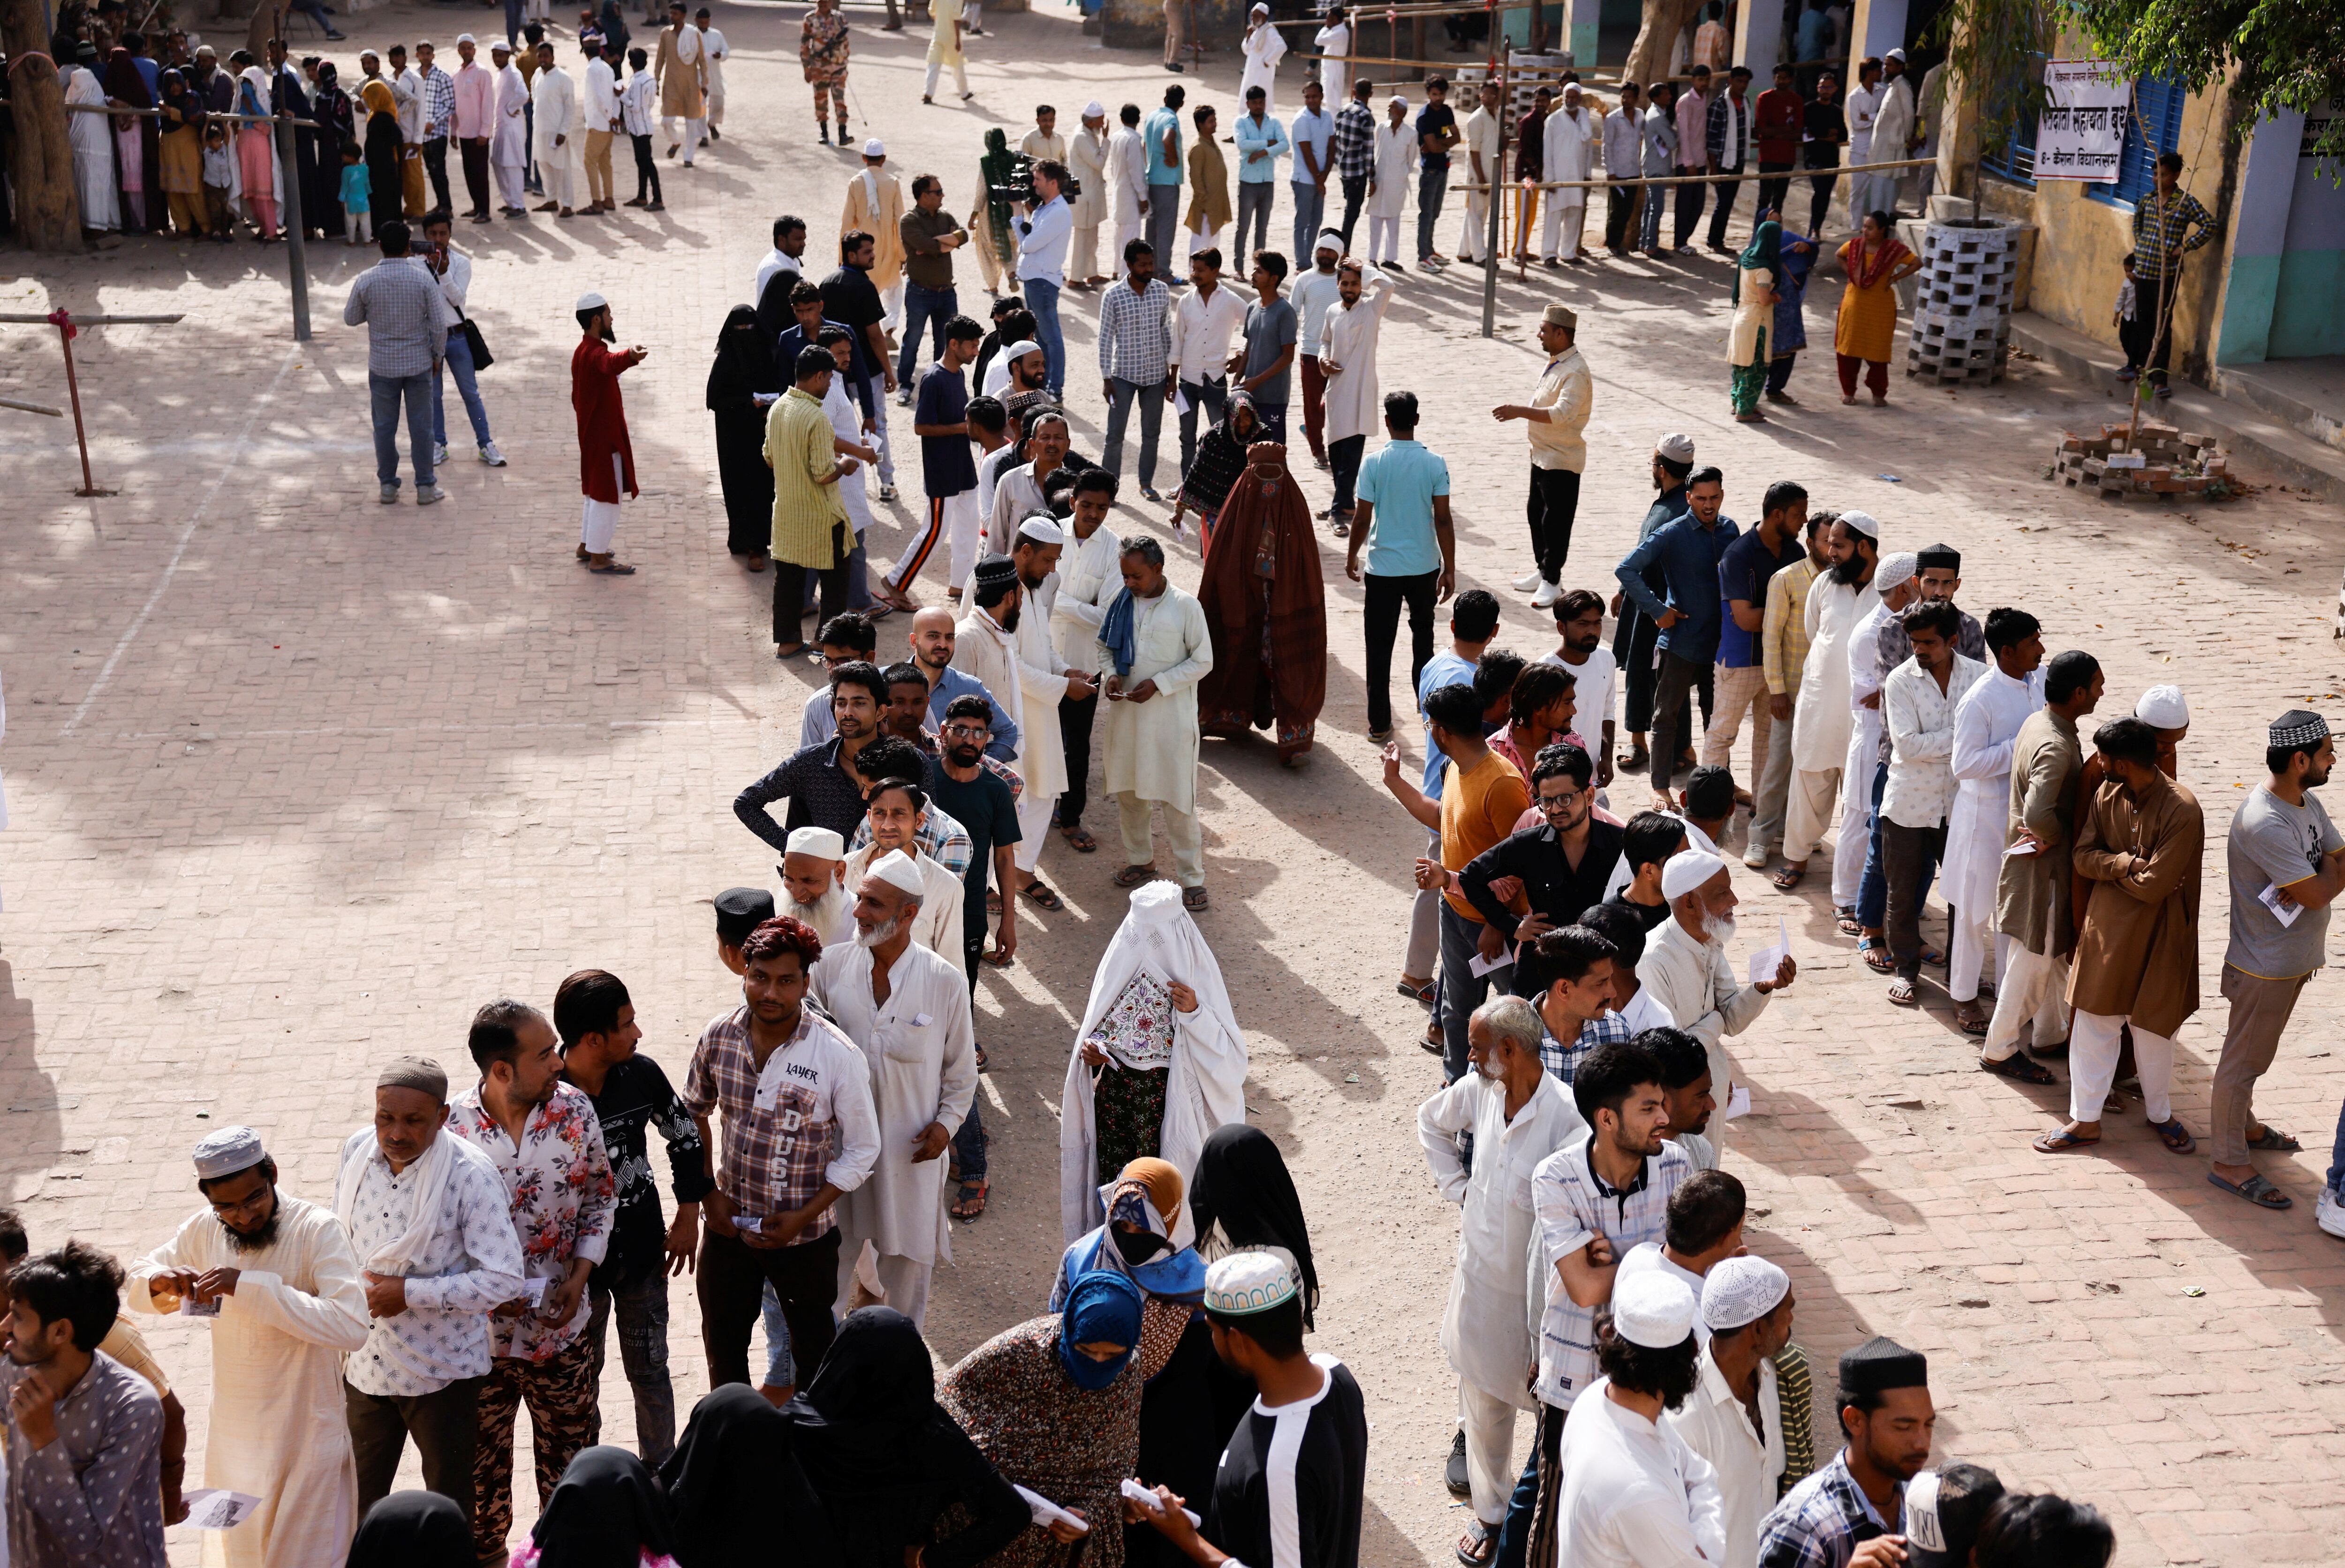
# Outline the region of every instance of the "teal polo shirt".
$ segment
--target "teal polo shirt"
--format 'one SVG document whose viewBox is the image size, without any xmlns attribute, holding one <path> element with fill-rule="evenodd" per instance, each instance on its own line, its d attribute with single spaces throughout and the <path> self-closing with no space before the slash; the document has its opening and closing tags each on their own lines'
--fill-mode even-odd
<svg viewBox="0 0 2345 1568">
<path fill-rule="evenodd" d="M 1355 486 L 1357 498 L 1374 504 L 1363 569 L 1368 574 L 1386 577 L 1410 576 L 1440 571 L 1443 563 L 1436 531 L 1433 501 L 1450 493 L 1450 479 L 1446 460 L 1415 440 L 1393 440 L 1364 460 Z"/>
</svg>

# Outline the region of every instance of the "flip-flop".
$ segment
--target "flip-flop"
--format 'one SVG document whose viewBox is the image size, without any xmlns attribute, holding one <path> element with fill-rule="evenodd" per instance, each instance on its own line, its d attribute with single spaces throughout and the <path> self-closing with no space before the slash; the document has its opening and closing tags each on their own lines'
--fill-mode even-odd
<svg viewBox="0 0 2345 1568">
<path fill-rule="evenodd" d="M 2178 1154 L 2188 1154 L 2196 1148 L 2195 1139 L 2178 1118 L 2172 1118 L 2163 1124 L 2154 1123 L 2148 1124 L 2167 1149 Z"/>
<path fill-rule="evenodd" d="M 950 1210 L 953 1219 L 964 1224 L 972 1223 L 984 1213 L 987 1199 L 988 1184 L 982 1178 L 974 1181 L 963 1180 L 959 1184 L 956 1199 Z"/>
<path fill-rule="evenodd" d="M 1882 938 L 1867 936 L 1860 938 L 1859 956 L 1867 966 L 1878 973 L 1888 974 L 1894 968 L 1894 961 Z"/>
<path fill-rule="evenodd" d="M 1061 828 L 1061 836 L 1072 848 L 1081 853 L 1093 853 L 1098 849 L 1097 839 L 1086 830 L 1079 826 L 1072 828 Z"/>
<path fill-rule="evenodd" d="M 1807 872 L 1804 865 L 1795 867 L 1788 865 L 1773 875 L 1770 879 L 1773 886 L 1780 890 L 1788 891 L 1797 888 Z"/>
<path fill-rule="evenodd" d="M 1059 912 L 1064 909 L 1063 900 L 1037 876 L 1020 888 L 1020 895 L 1037 906 L 1050 912 Z"/>
<path fill-rule="evenodd" d="M 2033 1140 L 2031 1147 L 2037 1152 L 2045 1154 L 2056 1154 L 2096 1146 L 2100 1138 L 2076 1138 L 2063 1128 Z"/>
<path fill-rule="evenodd" d="M 589 566 L 589 572 L 594 574 L 633 575 L 639 570 L 634 565 L 614 561 L 601 566 Z"/>
<path fill-rule="evenodd" d="M 1112 877 L 1112 885 L 1118 888 L 1128 890 L 1157 878 L 1158 875 L 1152 862 L 1145 865 L 1127 865 Z"/>
<path fill-rule="evenodd" d="M 1465 1568 L 1483 1568 L 1492 1561 L 1497 1546 L 1497 1534 L 1477 1520 L 1474 1520 L 1457 1543 L 1455 1553 L 1457 1560 Z"/>
<path fill-rule="evenodd" d="M 1920 1003 L 1918 988 L 1913 982 L 1902 978 L 1893 982 L 1887 994 L 1887 999 L 1893 1005 L 1909 1007 L 1918 1007 Z"/>
<path fill-rule="evenodd" d="M 2248 1141 L 2247 1148 L 2252 1150 L 2273 1152 L 2297 1152 L 2301 1150 L 2302 1144 L 2292 1136 L 2267 1124 L 2264 1132 L 2257 1138 Z"/>
<path fill-rule="evenodd" d="M 2274 1188 L 2269 1180 L 2260 1174 L 2251 1175 L 2246 1181 L 2236 1184 L 2210 1171 L 2208 1177 L 2209 1183 L 2267 1209 L 2285 1209 L 2292 1207 L 2292 1199 Z"/>
<path fill-rule="evenodd" d="M 1183 892 L 1182 900 L 1184 909 L 1193 912 L 1203 911 L 1209 907 L 1209 898 L 1205 888 L 1201 885 L 1186 887 Z"/>
<path fill-rule="evenodd" d="M 1944 952 L 1930 947 L 1925 945 L 1922 949 L 1921 960 L 1924 965 L 1933 966 L 1940 966 L 1944 965 L 1946 961 Z"/>
<path fill-rule="evenodd" d="M 1864 933 L 1863 926 L 1852 906 L 1835 910 L 1835 926 L 1842 934 L 1855 936 L 1862 936 Z"/>
<path fill-rule="evenodd" d="M 2056 1077 L 2023 1053 L 2016 1053 L 1997 1062 L 1982 1057 L 1979 1062 L 1981 1070 L 2020 1082 L 2041 1086 L 2052 1085 L 2057 1081 Z"/>
<path fill-rule="evenodd" d="M 988 966 L 999 969 L 1010 967 L 1014 962 L 1014 954 L 1004 956 L 997 947 L 990 947 L 983 950 L 980 955 L 981 961 Z"/>
</svg>

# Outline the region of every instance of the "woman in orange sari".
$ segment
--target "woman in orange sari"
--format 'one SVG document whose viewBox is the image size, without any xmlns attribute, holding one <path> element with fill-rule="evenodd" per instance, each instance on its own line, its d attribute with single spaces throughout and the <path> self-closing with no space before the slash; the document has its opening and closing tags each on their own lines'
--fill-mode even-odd
<svg viewBox="0 0 2345 1568">
<path fill-rule="evenodd" d="M 1887 365 L 1893 349 L 1897 309 L 1893 285 L 1920 269 L 1922 261 L 1894 236 L 1889 216 L 1879 211 L 1864 216 L 1860 235 L 1843 244 L 1837 255 L 1849 280 L 1839 305 L 1835 329 L 1835 349 L 1843 405 L 1854 405 L 1860 362 L 1875 407 L 1887 405 Z"/>
</svg>

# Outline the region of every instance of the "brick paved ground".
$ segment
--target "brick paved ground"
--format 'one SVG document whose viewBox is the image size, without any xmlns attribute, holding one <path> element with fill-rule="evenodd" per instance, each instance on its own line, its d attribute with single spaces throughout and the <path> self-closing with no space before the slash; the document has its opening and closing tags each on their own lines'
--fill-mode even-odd
<svg viewBox="0 0 2345 1568">
<path fill-rule="evenodd" d="M 76 500 L 70 429 L 12 413 L 0 455 L 9 520 L 0 644 L 15 722 L 1 752 L 14 821 L 0 846 L 0 1180 L 46 1244 L 78 1232 L 126 1254 L 154 1245 L 191 1205 L 186 1148 L 230 1118 L 266 1128 L 294 1190 L 322 1199 L 373 1062 L 407 1049 L 457 1057 L 470 1008 L 502 991 L 544 1001 L 566 971 L 608 966 L 635 988 L 650 1050 L 674 1072 L 731 988 L 709 948 L 711 893 L 764 877 L 767 857 L 729 816 L 730 795 L 787 746 L 809 674 L 770 660 L 764 589 L 726 560 L 701 385 L 717 322 L 746 288 L 777 210 L 804 212 L 827 254 L 847 163 L 812 140 L 793 58 L 796 9 L 734 8 L 729 134 L 699 170 L 668 175 L 665 217 L 472 229 L 475 309 L 501 360 L 483 380 L 509 470 L 477 468 L 460 437 L 450 502 L 428 512 L 375 504 L 364 410 L 365 342 L 338 315 L 363 253 L 316 248 L 317 339 L 291 342 L 279 253 L 129 244 L 86 261 L 20 265 L 0 308 L 187 311 L 180 326 L 95 330 L 76 346 L 105 500 Z M 2334 990 L 2316 984 L 2268 1085 L 2265 1110 L 2309 1148 L 2263 1167 L 2299 1203 L 2283 1217 L 2250 1211 L 2124 1120 L 2102 1157 L 2050 1161 L 2025 1149 L 2064 1098 L 1978 1075 L 1944 1012 L 1895 1013 L 1830 926 L 1821 875 L 1791 899 L 1737 869 L 1755 922 L 1791 919 L 1802 976 L 1739 1047 L 1757 1102 L 1729 1144 L 1759 1208 L 1751 1244 L 1794 1272 L 1802 1339 L 1823 1365 L 1866 1332 L 1892 1332 L 1932 1353 L 1944 1455 L 1992 1462 L 2015 1485 L 2068 1488 L 2111 1511 L 2127 1563 L 2333 1561 L 2345 1477 L 2345 1268 L 2309 1215 L 2334 1107 Z M 1724 268 L 1711 259 L 1503 283 L 1496 343 L 1473 333 L 1474 281 L 1410 278 L 1390 316 L 1382 376 L 1426 399 L 1427 439 L 1452 461 L 1467 582 L 1493 585 L 1521 569 L 1520 442 L 1481 412 L 1537 372 L 1527 321 L 1551 297 L 1578 304 L 1599 388 L 1574 582 L 1603 589 L 1645 503 L 1643 452 L 1664 429 L 1692 430 L 1741 517 L 1778 476 L 1883 517 L 1893 548 L 1944 538 L 1967 551 L 1965 603 L 2033 608 L 2053 645 L 2093 648 L 2120 696 L 2178 680 L 2198 714 L 2183 768 L 2219 834 L 2278 709 L 2338 703 L 2329 632 L 2339 521 L 2286 491 L 2194 512 L 2091 504 L 2040 481 L 2055 431 L 2106 406 L 2026 364 L 1989 393 L 1897 390 L 1892 410 L 1842 410 L 1813 363 L 1793 382 L 1806 406 L 1755 429 L 1724 420 Z M 1452 1397 L 1435 1339 L 1455 1227 L 1423 1176 L 1411 1115 L 1437 1076 L 1415 1042 L 1421 1015 L 1391 993 L 1416 839 L 1383 794 L 1362 722 L 1359 598 L 1329 555 L 1334 662 L 1322 749 L 1294 775 L 1256 744 L 1208 747 L 1203 780 L 1215 942 L 1255 1050 L 1249 1103 L 1296 1164 L 1327 1289 L 1320 1341 L 1355 1366 L 1373 1405 L 1368 1562 L 1442 1562 L 1462 1522 L 1438 1484 Z M 1055 1109 L 1073 1015 L 1121 905 L 1110 862 L 1052 846 L 1044 863 L 1070 909 L 1025 923 L 1020 966 L 982 987 L 997 1199 L 939 1284 L 931 1329 L 947 1360 L 1041 1307 L 1057 1247 Z M 977 110 L 891 110 L 880 125 L 905 175 L 933 167 L 965 202 L 982 124 L 1020 124 L 1034 98 L 1152 101 L 1164 78 L 1149 57 L 1098 51 L 1055 9 L 972 46 Z M 594 287 L 655 355 L 625 384 L 645 490 L 620 533 L 641 577 L 590 580 L 569 563 L 578 507 L 564 379 L 572 297 Z M 2224 902 L 2219 864 L 2208 875 L 2202 1016 L 2183 1031 L 2179 1113 L 2204 1129 Z M 862 106 L 910 105 L 925 40 L 862 32 L 855 84 Z M 53 334 L 0 334 L 0 382 L 62 402 Z M 1069 297 L 1079 440 L 1098 449 L 1089 304 Z M 202 1436 L 208 1371 L 199 1332 L 157 1335 Z M 353 19 L 355 47 L 489 17 L 395 9 Z M 688 1291 L 677 1290 L 676 1369 L 686 1401 L 704 1386 Z M 1544 619 L 1508 594 L 1510 642 L 1545 648 Z M 606 1393 L 614 1435 L 633 1431 L 615 1366 Z M 1232 102 L 1233 72 L 1216 65 L 1201 96 Z M 1819 280 L 1811 330 L 1827 333 L 1833 286 Z"/>
</svg>

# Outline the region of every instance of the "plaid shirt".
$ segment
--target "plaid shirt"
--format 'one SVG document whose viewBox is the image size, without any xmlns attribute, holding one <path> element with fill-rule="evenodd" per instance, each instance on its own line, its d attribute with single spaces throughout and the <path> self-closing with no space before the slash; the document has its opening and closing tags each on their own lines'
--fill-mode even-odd
<svg viewBox="0 0 2345 1568">
<path fill-rule="evenodd" d="M 2218 229 L 2211 215 L 2195 197 L 2179 189 L 2162 198 L 2154 189 L 2137 201 L 2132 224 L 2137 278 L 2161 279 L 2179 270 L 2182 256 L 2211 242 Z M 2198 231 L 2186 239 L 2185 232 L 2195 225 Z"/>
<path fill-rule="evenodd" d="M 1799 687 L 1811 640 L 1805 625 L 1805 602 L 1820 570 L 1811 557 L 1780 570 L 1770 579 L 1762 621 L 1761 660 L 1769 693 L 1781 695 L 1795 694 Z"/>
<path fill-rule="evenodd" d="M 1335 169 L 1342 178 L 1366 177 L 1372 171 L 1376 126 L 1375 117 L 1365 104 L 1355 99 L 1345 104 L 1335 116 L 1331 146 Z"/>
<path fill-rule="evenodd" d="M 398 379 L 431 371 L 443 355 L 447 336 L 458 319 L 438 281 L 419 258 L 405 257 L 382 259 L 353 280 L 345 304 L 344 323 L 369 327 L 368 369 L 371 375 Z"/>
<path fill-rule="evenodd" d="M 709 1023 L 693 1055 L 683 1098 L 686 1110 L 702 1118 L 722 1108 L 724 1119 L 718 1187 L 745 1217 L 766 1218 L 803 1209 L 826 1181 L 846 1192 L 860 1187 L 877 1161 L 880 1140 L 869 1087 L 869 1070 L 859 1050 L 837 1027 L 810 1007 L 802 1008 L 797 1030 L 759 1067 L 755 1057 L 746 1005 Z M 804 1228 L 798 1242 L 816 1241 L 835 1228 L 835 1205 Z"/>
<path fill-rule="evenodd" d="M 425 113 L 424 136 L 427 140 L 451 135 L 454 110 L 454 85 L 452 77 L 435 65 L 424 69 L 421 74 L 424 92 Z"/>
<path fill-rule="evenodd" d="M 1886 1521 L 1876 1512 L 1848 1471 L 1844 1451 L 1820 1470 L 1791 1489 L 1761 1525 L 1759 1559 L 1761 1568 L 1845 1568 L 1859 1543 L 1903 1529 L 1903 1500 L 1901 1492 L 1897 1520 Z"/>
<path fill-rule="evenodd" d="M 1544 1068 L 1568 1086 L 1571 1084 L 1578 1067 L 1599 1045 L 1629 1041 L 1634 1033 L 1622 1015 L 1615 1011 L 1585 1023 L 1575 1043 L 1566 1047 L 1544 1030 L 1538 1053 Z"/>
<path fill-rule="evenodd" d="M 1664 1139 L 1660 1154 L 1645 1158 L 1635 1179 L 1624 1189 L 1611 1189 L 1593 1170 L 1589 1155 L 1592 1133 L 1583 1133 L 1538 1164 L 1531 1186 L 1540 1242 L 1530 1252 L 1532 1298 L 1546 1303 L 1541 1321 L 1536 1393 L 1544 1403 L 1565 1410 L 1598 1376 L 1594 1340 L 1595 1308 L 1574 1304 L 1557 1277 L 1557 1262 L 1600 1234 L 1608 1239 L 1617 1259 L 1644 1241 L 1663 1239 L 1668 1199 L 1693 1170 L 1690 1159 L 1676 1143 Z"/>
<path fill-rule="evenodd" d="M 1170 349 L 1169 291 L 1162 279 L 1152 278 L 1145 290 L 1135 294 L 1125 279 L 1108 287 L 1102 295 L 1098 333 L 1100 366 L 1103 377 L 1130 382 L 1147 389 L 1165 381 Z"/>
</svg>

